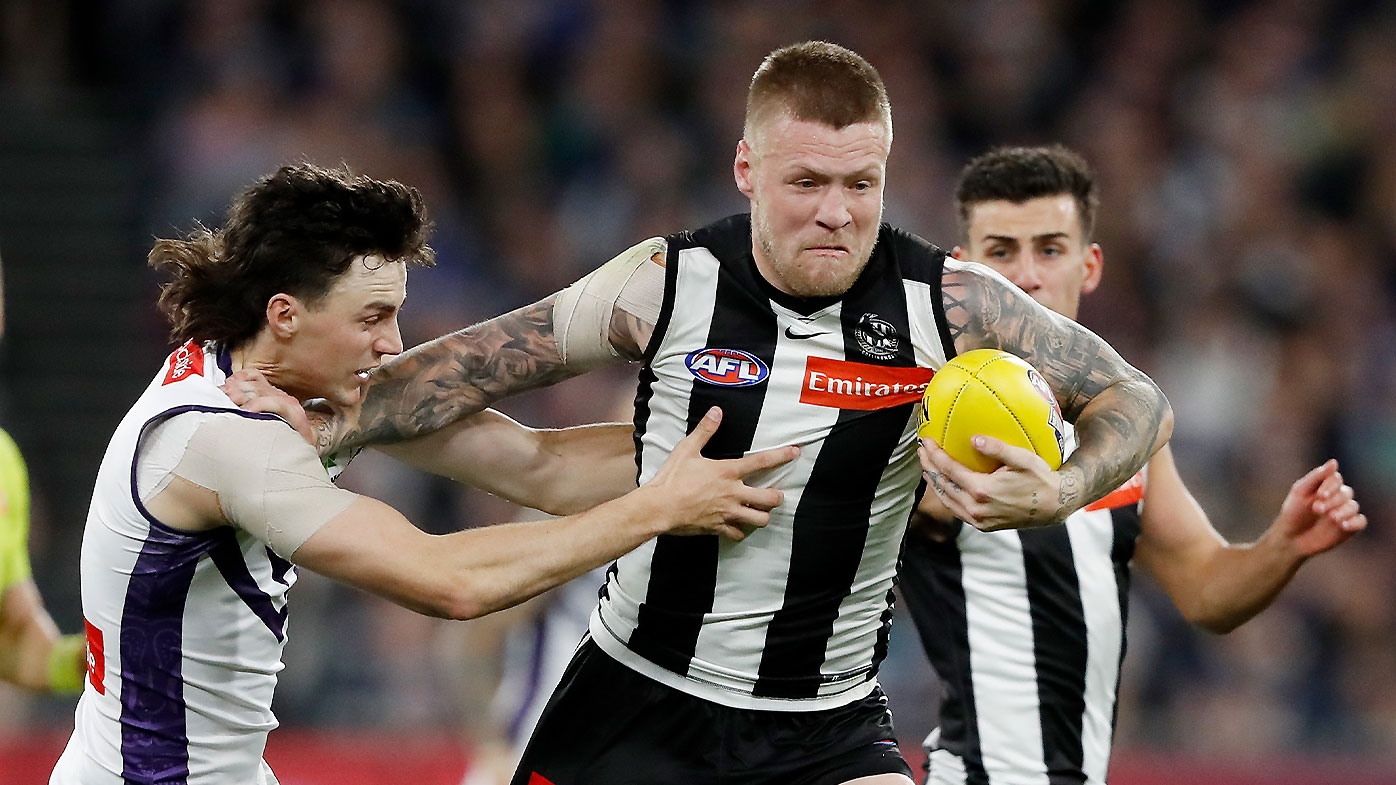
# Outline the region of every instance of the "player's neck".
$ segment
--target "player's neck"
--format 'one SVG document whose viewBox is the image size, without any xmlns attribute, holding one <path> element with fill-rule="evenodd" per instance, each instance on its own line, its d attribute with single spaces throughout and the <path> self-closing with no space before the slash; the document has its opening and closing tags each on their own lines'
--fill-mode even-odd
<svg viewBox="0 0 1396 785">
<path fill-rule="evenodd" d="M 230 351 L 230 367 L 234 373 L 245 370 L 256 370 L 261 372 L 272 385 L 285 390 L 283 364 L 279 359 L 276 345 L 263 334 L 259 334 L 249 341 Z"/>
</svg>

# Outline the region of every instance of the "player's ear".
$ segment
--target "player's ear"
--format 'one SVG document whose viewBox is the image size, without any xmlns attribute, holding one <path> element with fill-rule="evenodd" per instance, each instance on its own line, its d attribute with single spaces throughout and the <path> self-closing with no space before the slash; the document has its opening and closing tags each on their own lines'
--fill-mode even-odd
<svg viewBox="0 0 1396 785">
<path fill-rule="evenodd" d="M 293 336 L 298 327 L 298 319 L 302 307 L 298 299 L 291 295 L 284 293 L 278 293 L 269 299 L 266 310 L 266 317 L 268 326 L 275 337 L 285 339 Z"/>
<path fill-rule="evenodd" d="M 750 144 L 743 138 L 738 143 L 734 160 L 734 180 L 739 191 L 748 198 L 752 197 L 754 190 L 752 175 L 752 160 L 753 156 Z"/>
<path fill-rule="evenodd" d="M 1086 253 L 1086 275 L 1083 280 L 1081 294 L 1088 294 L 1094 291 L 1099 285 L 1103 272 L 1103 252 L 1098 243 L 1092 243 Z"/>
</svg>

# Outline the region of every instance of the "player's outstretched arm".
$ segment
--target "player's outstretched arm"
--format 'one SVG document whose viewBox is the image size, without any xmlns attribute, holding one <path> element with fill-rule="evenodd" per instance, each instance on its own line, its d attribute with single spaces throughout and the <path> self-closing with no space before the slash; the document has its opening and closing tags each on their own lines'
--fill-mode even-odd
<svg viewBox="0 0 1396 785">
<path fill-rule="evenodd" d="M 1306 560 L 1342 544 L 1367 525 L 1351 487 L 1345 484 L 1336 461 L 1330 459 L 1293 483 L 1274 520 L 1263 536 L 1251 544 L 1228 544 L 1214 529 L 1207 516 L 1183 483 L 1167 446 L 1150 463 L 1135 560 L 1154 576 L 1187 620 L 1215 633 L 1228 633 L 1269 606 Z"/>
<path fill-rule="evenodd" d="M 377 445 L 379 449 L 417 468 L 481 489 L 518 504 L 556 515 L 576 513 L 620 496 L 636 488 L 633 434 L 633 425 L 621 423 L 588 425 L 562 429 L 535 429 L 523 425 L 497 411 L 485 409 L 437 431 L 397 444 Z M 273 386 L 259 370 L 244 370 L 232 375 L 221 387 L 231 400 L 245 410 L 276 414 L 293 426 L 308 442 L 315 444 L 305 412 L 295 398 Z"/>
<path fill-rule="evenodd" d="M 1067 419 L 1075 423 L 1079 447 L 1057 472 L 1041 472 L 1047 464 L 1026 459 L 992 438 L 977 447 L 1005 461 L 1002 469 L 986 474 L 972 472 L 940 451 L 929 450 L 927 472 L 947 480 L 939 486 L 950 509 L 967 522 L 985 529 L 1016 527 L 1056 522 L 1130 478 L 1167 441 L 1172 429 L 1172 411 L 1160 389 L 1092 332 L 1043 306 L 994 271 L 977 263 L 947 261 L 942 280 L 942 295 L 949 329 L 958 352 L 984 347 L 1002 349 L 1024 358 L 1041 372 L 1053 390 Z"/>
<path fill-rule="evenodd" d="M 319 435 L 321 453 L 370 444 L 396 443 L 438 430 L 509 395 L 552 384 L 606 364 L 639 359 L 653 331 L 663 296 L 664 239 L 650 238 L 617 255 L 600 268 L 564 290 L 534 304 L 415 347 L 375 370 L 368 380 L 363 402 L 357 411 L 334 417 L 312 419 Z"/>
<path fill-rule="evenodd" d="M 559 429 L 532 429 L 495 410 L 487 409 L 432 434 L 397 444 L 377 446 L 381 451 L 418 468 L 488 492 L 518 504 L 555 515 L 575 514 L 636 489 L 636 467 L 632 425 L 627 423 L 592 424 Z"/>
<path fill-rule="evenodd" d="M 736 541 L 744 538 L 747 528 L 766 525 L 769 510 L 781 503 L 780 491 L 746 486 L 744 476 L 789 462 L 799 453 L 793 446 L 728 460 L 708 460 L 699 453 L 721 421 L 716 410 L 701 420 L 695 431 L 679 443 L 653 479 L 627 495 L 580 514 L 555 520 L 499 525 L 439 536 L 425 534 L 383 503 L 362 496 L 313 535 L 291 555 L 292 562 L 374 592 L 422 613 L 461 619 L 476 617 L 513 605 L 615 559 L 658 534 L 718 534 Z"/>
<path fill-rule="evenodd" d="M 414 347 L 375 370 L 367 381 L 362 402 L 357 410 L 335 417 L 312 420 L 320 437 L 319 452 L 365 445 L 399 442 L 433 432 L 487 407 L 490 403 L 516 393 L 550 385 L 586 369 L 568 369 L 559 351 L 552 330 L 555 296 Z"/>
</svg>

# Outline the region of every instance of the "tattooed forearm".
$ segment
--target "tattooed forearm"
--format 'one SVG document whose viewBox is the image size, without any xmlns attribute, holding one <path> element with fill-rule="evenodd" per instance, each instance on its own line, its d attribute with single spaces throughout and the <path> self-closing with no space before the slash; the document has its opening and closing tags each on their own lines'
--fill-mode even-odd
<svg viewBox="0 0 1396 785">
<path fill-rule="evenodd" d="M 1071 512 L 1117 488 L 1139 470 L 1168 439 L 1172 430 L 1172 412 L 1160 389 L 1140 373 L 1139 378 L 1113 384 L 1093 399 L 1076 423 L 1077 448 L 1062 467 L 1064 475 L 1059 500 L 1065 512 Z"/>
<path fill-rule="evenodd" d="M 957 263 L 947 265 L 941 286 L 947 321 L 958 352 L 987 347 L 1002 349 L 1024 358 L 1042 373 L 1056 394 L 1066 419 L 1074 422 L 1090 401 L 1109 385 L 1137 373 L 1097 336 L 1074 322 L 1041 306 L 1019 289 L 981 265 Z"/>
<path fill-rule="evenodd" d="M 553 297 L 418 346 L 376 370 L 367 384 L 364 400 L 356 416 L 338 424 L 342 432 L 330 436 L 333 448 L 342 448 L 366 444 L 396 442 L 431 432 L 465 417 L 506 396 L 526 390 L 553 384 L 574 374 L 565 368 L 554 341 L 552 313 Z"/>
<path fill-rule="evenodd" d="M 1061 468 L 1058 501 L 1063 516 L 1114 489 L 1136 472 L 1171 434 L 1172 414 L 1164 395 L 1152 381 L 1124 361 L 1107 343 L 1072 320 L 1048 310 L 1005 279 L 977 264 L 947 264 L 942 281 L 943 305 L 958 351 L 987 347 L 1003 349 L 1024 358 L 1041 372 L 1055 393 L 1067 420 L 1075 423 L 1078 448 Z"/>
</svg>

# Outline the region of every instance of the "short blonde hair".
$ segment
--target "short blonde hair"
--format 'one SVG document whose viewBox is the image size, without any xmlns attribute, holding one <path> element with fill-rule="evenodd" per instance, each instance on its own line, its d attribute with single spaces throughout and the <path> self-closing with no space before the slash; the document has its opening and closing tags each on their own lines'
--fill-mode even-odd
<svg viewBox="0 0 1396 785">
<path fill-rule="evenodd" d="M 891 139 L 891 116 L 890 103 L 884 83 L 875 68 L 858 54 L 842 46 L 822 41 L 808 41 L 776 49 L 766 57 L 753 75 L 748 94 L 743 135 L 750 144 L 757 127 L 778 113 L 784 112 L 798 120 L 822 123 L 838 130 L 856 123 L 880 120 L 887 126 L 889 144 Z"/>
</svg>

